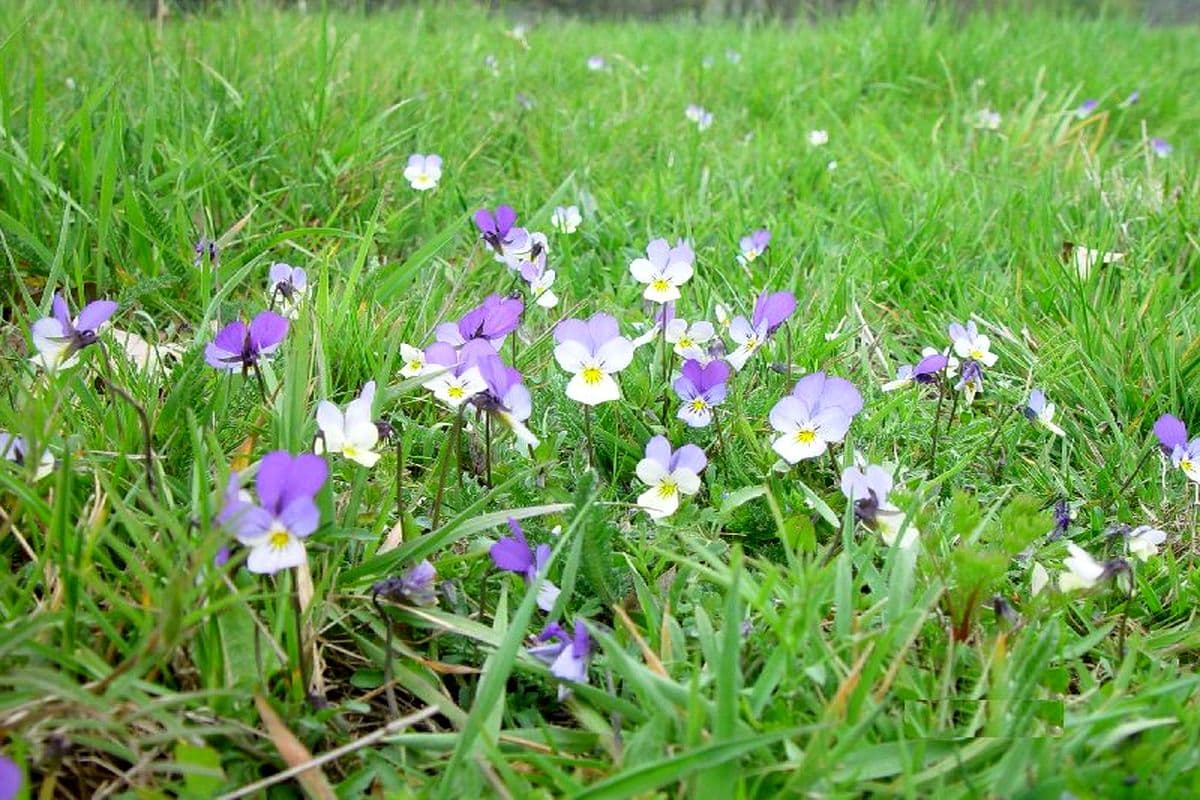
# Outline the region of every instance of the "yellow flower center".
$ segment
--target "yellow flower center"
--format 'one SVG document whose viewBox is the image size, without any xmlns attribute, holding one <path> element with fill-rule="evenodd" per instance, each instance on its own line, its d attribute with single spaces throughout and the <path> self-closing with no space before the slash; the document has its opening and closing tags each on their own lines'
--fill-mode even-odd
<svg viewBox="0 0 1200 800">
<path fill-rule="evenodd" d="M 816 435 L 814 431 L 809 429 L 803 429 L 796 432 L 795 438 L 798 443 L 805 444 L 809 444 L 816 440 Z"/>
<path fill-rule="evenodd" d="M 1181 460 L 1179 466 L 1183 471 L 1187 472 L 1191 471 L 1193 467 L 1193 462 L 1189 459 L 1185 458 Z"/>
<path fill-rule="evenodd" d="M 342 453 L 344 457 L 352 459 L 359 455 L 359 450 L 355 445 L 347 443 L 343 447 Z"/>
<path fill-rule="evenodd" d="M 679 347 L 684 348 L 689 348 L 693 346 L 693 341 L 685 336 L 679 339 L 677 343 Z"/>
<path fill-rule="evenodd" d="M 970 351 L 971 358 L 976 360 L 980 360 L 985 356 L 982 350 L 976 348 Z"/>
<path fill-rule="evenodd" d="M 690 404 L 693 411 L 697 411 L 697 412 L 705 410 L 707 408 L 707 404 L 703 398 L 695 398 Z"/>
<path fill-rule="evenodd" d="M 418 371 L 422 369 L 424 365 L 422 361 L 418 360 L 409 360 L 409 369 L 414 371 Z"/>
<path fill-rule="evenodd" d="M 758 341 L 756 336 L 752 336 L 747 339 L 744 346 L 746 350 L 754 350 L 758 345 Z"/>
<path fill-rule="evenodd" d="M 582 373 L 584 382 L 589 385 L 595 385 L 600 383 L 604 376 L 603 372 L 598 367 L 590 366 L 584 369 Z"/>
<path fill-rule="evenodd" d="M 752 261 L 758 257 L 759 253 L 756 249 L 752 248 L 746 251 L 745 256 L 747 260 Z"/>
<path fill-rule="evenodd" d="M 281 550 L 287 547 L 291 540 L 291 534 L 277 522 L 272 525 L 272 527 L 269 532 L 268 539 L 268 544 L 272 549 Z"/>
<path fill-rule="evenodd" d="M 667 478 L 660 483 L 657 490 L 660 497 L 665 499 L 672 497 L 677 493 L 677 485 L 675 481 L 669 478 Z"/>
<path fill-rule="evenodd" d="M 461 386 L 453 385 L 448 387 L 447 394 L 451 399 L 460 399 L 464 397 L 465 393 Z"/>
<path fill-rule="evenodd" d="M 660 278 L 652 281 L 651 286 L 653 290 L 660 293 L 667 292 L 670 288 L 670 284 L 666 279 Z"/>
</svg>

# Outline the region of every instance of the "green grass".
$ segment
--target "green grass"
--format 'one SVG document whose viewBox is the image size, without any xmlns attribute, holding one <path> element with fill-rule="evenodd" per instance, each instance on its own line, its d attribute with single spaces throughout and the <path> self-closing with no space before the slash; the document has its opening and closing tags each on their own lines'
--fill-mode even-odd
<svg viewBox="0 0 1200 800">
<path fill-rule="evenodd" d="M 1200 108 L 1198 31 L 1016 9 L 961 16 L 902 4 L 792 28 L 766 24 L 543 22 L 520 45 L 503 19 L 467 9 L 410 10 L 371 16 L 242 10 L 152 24 L 116 3 L 53 2 L 10 3 L 0 24 L 0 307 L 4 337 L 0 425 L 55 453 L 55 474 L 35 483 L 31 467 L 0 472 L 0 750 L 21 764 L 39 796 L 216 797 L 287 766 L 253 698 L 259 694 L 311 755 L 353 745 L 321 768 L 339 796 L 628 796 L 1181 797 L 1200 794 L 1194 487 L 1153 457 L 1134 475 L 1155 417 L 1169 411 L 1200 428 L 1197 161 Z M 595 413 L 596 476 L 586 471 L 582 417 L 551 354 L 556 319 L 608 310 L 632 333 L 648 318 L 627 265 L 656 236 L 689 238 L 699 258 L 678 313 L 711 318 L 718 300 L 745 314 L 759 288 L 795 290 L 801 303 L 790 329 L 796 365 L 852 378 L 867 401 L 837 459 L 896 463 L 922 535 L 919 551 L 891 549 L 847 513 L 834 465 L 823 459 L 773 473 L 767 411 L 788 389 L 778 337 L 734 382 L 722 450 L 711 459 L 702 490 L 661 526 L 635 511 L 636 465 L 647 437 L 661 430 L 662 360 L 647 346 L 621 376 L 624 399 Z M 550 237 L 560 308 L 527 310 L 517 362 L 532 390 L 540 449 L 525 459 L 500 437 L 491 488 L 470 468 L 480 453 L 474 435 L 436 530 L 430 528 L 437 469 L 454 418 L 399 374 L 398 343 L 426 344 L 434 326 L 515 283 L 476 243 L 468 213 L 503 201 Z M 227 471 L 275 449 L 307 450 L 319 399 L 345 404 L 371 378 L 382 387 L 377 411 L 397 426 L 405 466 L 399 519 L 394 452 L 370 472 L 335 459 L 310 557 L 314 596 L 298 634 L 291 573 L 268 579 L 210 566 L 228 536 L 213 522 Z M 57 288 L 78 304 L 102 295 L 121 301 L 115 325 L 188 348 L 168 379 L 139 375 L 107 345 L 84 352 L 85 365 L 47 379 L 27 364 L 28 328 Z M 561 618 L 587 617 L 597 640 L 589 682 L 560 704 L 554 679 L 522 647 L 546 621 L 521 581 L 496 572 L 486 553 L 513 513 L 534 542 L 552 542 Z M 219 378 L 202 360 L 212 321 L 262 309 L 272 260 L 306 266 L 316 290 L 266 377 L 268 405 L 253 380 Z M 990 324 L 999 361 L 972 408 L 961 407 L 929 466 L 936 401 L 928 392 L 880 393 L 879 384 L 971 314 Z M 1044 536 L 1057 498 L 1078 509 L 1069 536 L 1102 559 L 1123 552 L 1109 525 L 1153 523 L 1170 533 L 1162 554 L 1134 566 L 1131 594 L 1114 582 L 1087 594 L 1031 593 L 1026 548 L 1055 575 L 1067 550 Z M 383 681 L 386 633 L 369 588 L 424 557 L 453 588 L 434 610 L 388 606 L 399 712 L 435 711 L 410 728 L 358 742 L 390 721 Z M 1063 440 L 1008 413 L 1036 384 L 1060 407 Z M 1128 255 L 1084 281 L 1059 258 L 1064 239 Z M 400 176 L 410 152 L 441 153 L 446 172 L 437 191 L 418 196 Z M 151 416 L 156 493 L 147 484 L 138 414 L 95 375 L 124 386 Z M 597 209 L 571 238 L 550 231 L 550 210 L 590 195 Z M 737 265 L 737 239 L 759 226 L 774 232 L 769 261 Z M 217 271 L 192 266 L 194 242 L 228 232 Z M 1004 116 L 998 132 L 974 130 L 964 118 L 987 105 Z M 712 446 L 716 436 L 670 422 L 670 440 Z M 682 112 L 694 101 L 714 112 L 714 126 L 699 133 Z M 1006 624 L 989 608 L 993 596 L 1005 597 L 1021 618 Z M 1165 160 L 1148 152 L 1151 136 L 1175 145 Z M 1102 107 L 1082 121 L 1072 111 L 1088 96 Z M 379 544 L 399 524 L 403 543 L 383 554 Z M 298 783 L 281 782 L 270 797 L 301 796 Z M 807 145 L 812 128 L 829 130 L 828 146 Z M 589 55 L 605 55 L 609 71 L 588 72 Z"/>
</svg>

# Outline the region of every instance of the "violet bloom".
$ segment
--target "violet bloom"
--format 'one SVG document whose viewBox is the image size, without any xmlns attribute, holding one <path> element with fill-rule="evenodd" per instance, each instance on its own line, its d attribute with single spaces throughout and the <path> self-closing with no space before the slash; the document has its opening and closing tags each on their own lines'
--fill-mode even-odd
<svg viewBox="0 0 1200 800">
<path fill-rule="evenodd" d="M 541 544 L 534 549 L 530 547 L 517 520 L 510 517 L 507 522 L 513 536 L 501 538 L 490 548 L 489 555 L 497 568 L 522 575 L 528 584 L 534 583 L 539 575 L 543 575 L 553 549 L 547 544 Z M 540 609 L 547 612 L 551 611 L 560 593 L 559 589 L 548 580 L 543 578 L 538 595 L 537 602 Z"/>
<path fill-rule="evenodd" d="M 52 316 L 36 320 L 31 327 L 31 335 L 36 354 L 31 361 L 49 373 L 72 366 L 77 363 L 79 351 L 97 342 L 99 329 L 116 311 L 118 303 L 108 300 L 100 300 L 89 303 L 72 321 L 67 303 L 60 293 L 55 292 L 52 303 Z"/>
<path fill-rule="evenodd" d="M 801 377 L 791 394 L 780 400 L 772 409 L 769 416 L 773 428 L 780 434 L 772 444 L 773 449 L 789 464 L 820 456 L 831 444 L 843 441 L 853 418 L 864 407 L 861 395 L 851 382 L 841 378 L 828 376 L 822 371 Z"/>
<path fill-rule="evenodd" d="M 498 352 L 507 334 L 518 328 L 524 309 L 524 302 L 518 297 L 502 297 L 496 293 L 487 297 L 482 304 L 469 311 L 456 323 L 441 323 L 435 330 L 435 341 L 446 343 L 458 348 L 475 339 L 484 339 Z"/>
<path fill-rule="evenodd" d="M 1158 439 L 1162 450 L 1166 454 L 1171 454 L 1176 447 L 1187 443 L 1187 431 L 1185 423 L 1173 415 L 1165 414 L 1157 419 L 1153 427 L 1153 432 Z"/>
<path fill-rule="evenodd" d="M 251 549 L 246 566 L 253 573 L 268 574 L 298 566 L 306 561 L 306 551 L 303 540 L 313 533 L 320 525 L 320 513 L 314 498 L 327 479 L 328 467 L 323 459 L 313 454 L 292 455 L 285 451 L 275 451 L 264 456 L 259 465 L 256 482 L 259 504 L 255 504 L 239 489 L 237 473 L 232 474 L 226 493 L 226 503 L 217 519 L 220 524 L 228 526 L 241 543 Z"/>
<path fill-rule="evenodd" d="M 522 261 L 517 268 L 520 275 L 529 285 L 533 301 L 537 306 L 548 309 L 555 307 L 558 303 L 558 296 L 551 290 L 557 276 L 555 270 L 547 268 L 547 256 L 545 251 L 540 251 L 529 260 Z"/>
<path fill-rule="evenodd" d="M 476 210 L 474 220 L 483 240 L 493 252 L 495 260 L 503 262 L 509 257 L 528 253 L 531 247 L 530 236 L 524 228 L 516 227 L 517 214 L 511 206 L 500 205 L 493 212 L 485 208 Z"/>
<path fill-rule="evenodd" d="M 980 362 L 967 357 L 961 364 L 960 379 L 954 388 L 965 393 L 967 404 L 972 403 L 976 394 L 983 390 L 983 374 Z"/>
<path fill-rule="evenodd" d="M 205 360 L 211 366 L 219 370 L 228 371 L 242 370 L 243 374 L 258 366 L 259 361 L 275 352 L 287 334 L 289 323 L 287 319 L 273 312 L 264 311 L 256 315 L 249 325 L 240 320 L 233 321 L 220 330 L 205 349 Z"/>
<path fill-rule="evenodd" d="M 883 384 L 881 390 L 887 392 L 906 387 L 914 383 L 929 384 L 936 382 L 938 375 L 949 365 L 949 358 L 945 355 L 938 353 L 933 353 L 924 357 L 915 365 L 903 365 L 898 368 L 896 378 Z"/>
<path fill-rule="evenodd" d="M 461 353 L 447 342 L 434 342 L 424 352 L 426 368 L 432 376 L 423 383 L 424 388 L 430 390 L 438 400 L 451 409 L 457 409 L 473 397 L 488 388 L 479 368 L 479 362 L 488 356 L 497 357 L 494 349 L 486 340 L 476 339 L 464 345 Z"/>
<path fill-rule="evenodd" d="M 588 680 L 587 671 L 591 650 L 591 640 L 583 621 L 576 618 L 573 634 L 569 636 L 563 627 L 556 623 L 550 623 L 536 639 L 540 644 L 529 649 L 530 654 L 548 666 L 552 674 L 557 678 L 564 681 L 587 684 Z M 559 687 L 559 700 L 563 699 L 570 691 L 566 687 Z"/>
<path fill-rule="evenodd" d="M 689 104 L 685 110 L 685 116 L 697 125 L 698 130 L 703 131 L 710 127 L 713 121 L 713 114 L 697 104 Z"/>
<path fill-rule="evenodd" d="M 217 242 L 202 235 L 194 247 L 194 267 L 199 268 L 206 259 L 211 267 L 215 268 L 219 264 L 220 248 Z"/>
<path fill-rule="evenodd" d="M 970 319 L 965 327 L 956 322 L 950 324 L 948 330 L 956 355 L 963 359 L 972 359 L 989 368 L 997 362 L 998 356 L 990 351 L 990 338 L 984 334 L 980 334 L 974 321 Z"/>
<path fill-rule="evenodd" d="M 662 519 L 675 512 L 679 507 L 681 495 L 692 495 L 699 491 L 701 484 L 699 474 L 707 464 L 707 459 L 703 451 L 697 445 L 687 444 L 674 451 L 666 437 L 660 435 L 652 438 L 646 443 L 645 456 L 637 465 L 636 472 L 640 480 L 648 486 L 648 490 L 638 497 L 637 505 L 646 511 L 652 519 Z"/>
<path fill-rule="evenodd" d="M 17 796 L 22 784 L 22 770 L 16 763 L 0 753 L 0 800 L 14 800 Z"/>
<path fill-rule="evenodd" d="M 691 427 L 698 428 L 707 426 L 713 420 L 713 409 L 725 401 L 727 391 L 726 383 L 730 375 L 730 368 L 724 361 L 715 360 L 705 365 L 694 359 L 689 359 L 683 364 L 681 376 L 674 382 L 673 387 L 680 399 L 682 404 L 676 416 Z"/>
<path fill-rule="evenodd" d="M 757 296 L 751 318 L 748 322 L 743 316 L 734 317 L 730 324 L 730 336 L 738 345 L 729 355 L 728 361 L 739 372 L 748 360 L 785 321 L 792 315 L 796 307 L 796 297 L 790 292 L 784 291 L 771 293 L 764 290 Z"/>
<path fill-rule="evenodd" d="M 604 57 L 597 55 L 593 55 L 588 58 L 586 64 L 588 71 L 603 71 L 606 67 L 606 63 Z"/>
<path fill-rule="evenodd" d="M 1069 502 L 1064 498 L 1060 498 L 1054 503 L 1053 512 L 1054 526 L 1048 537 L 1050 541 L 1054 541 L 1066 535 L 1072 522 L 1074 517 L 1074 513 Z"/>
<path fill-rule="evenodd" d="M 0 459 L 10 461 L 18 467 L 23 467 L 28 463 L 29 453 L 29 445 L 23 438 L 0 430 Z M 40 480 L 53 472 L 55 462 L 53 456 L 48 450 L 44 450 L 39 458 L 34 477 L 35 480 Z"/>
<path fill-rule="evenodd" d="M 631 341 L 620 334 L 616 319 L 608 314 L 596 313 L 589 320 L 573 319 L 562 320 L 555 328 L 554 335 L 557 343 L 553 354 L 560 366 L 573 375 L 566 388 L 567 397 L 590 406 L 620 398 L 620 388 L 613 376 L 630 365 L 635 349 Z"/>
<path fill-rule="evenodd" d="M 1176 444 L 1171 453 L 1172 464 L 1183 471 L 1187 478 L 1200 484 L 1200 435 L 1189 442 Z"/>
<path fill-rule="evenodd" d="M 433 154 L 427 155 L 418 153 L 410 155 L 403 173 L 404 177 L 413 189 L 424 192 L 436 187 L 442 175 L 442 168 L 443 160 L 439 155 Z"/>
<path fill-rule="evenodd" d="M 893 476 L 881 466 L 871 464 L 860 470 L 857 466 L 844 469 L 841 480 L 842 493 L 854 504 L 854 515 L 870 527 L 879 531 L 884 542 L 890 546 L 896 545 L 900 530 L 904 527 L 905 515 L 889 501 L 889 494 L 894 484 Z M 909 524 L 905 529 L 905 535 L 899 543 L 899 547 L 906 548 L 915 543 L 919 533 L 915 525 Z"/>
<path fill-rule="evenodd" d="M 307 298 L 309 291 L 306 272 L 303 268 L 295 267 L 285 263 L 279 262 L 271 264 L 269 276 L 269 290 L 272 306 L 277 295 L 281 300 L 281 314 L 290 319 L 296 319 L 299 314 L 299 309 L 303 301 Z"/>
<path fill-rule="evenodd" d="M 1065 436 L 1065 431 L 1053 421 L 1056 411 L 1056 405 L 1047 401 L 1044 392 L 1040 389 L 1034 388 L 1031 392 L 1022 413 L 1031 421 L 1041 425 L 1054 434 L 1060 436 Z"/>
<path fill-rule="evenodd" d="M 738 260 L 743 264 L 747 264 L 755 260 L 764 253 L 769 245 L 771 238 L 770 232 L 764 229 L 760 229 L 740 239 L 740 253 Z"/>
<path fill-rule="evenodd" d="M 400 577 L 390 577 L 375 583 L 372 590 L 373 594 L 383 596 L 394 602 L 405 602 L 419 606 L 431 606 L 437 603 L 436 585 L 437 573 L 433 565 L 426 559 L 406 570 Z"/>
<path fill-rule="evenodd" d="M 1150 142 L 1151 149 L 1158 158 L 1167 158 L 1173 153 L 1173 146 L 1163 139 L 1159 138 L 1153 138 Z"/>
<path fill-rule="evenodd" d="M 634 259 L 630 264 L 630 272 L 637 281 L 646 285 L 643 295 L 645 299 L 662 304 L 678 300 L 681 296 L 679 288 L 693 276 L 695 255 L 691 247 L 682 240 L 678 240 L 673 248 L 667 240 L 660 238 L 650 242 L 646 249 L 647 257 Z"/>
<path fill-rule="evenodd" d="M 508 366 L 497 356 L 481 358 L 477 365 L 487 389 L 476 395 L 473 400 L 477 407 L 494 416 L 513 431 L 519 441 L 531 447 L 536 447 L 540 441 L 523 423 L 532 415 L 531 394 L 523 383 L 521 372 Z"/>
<path fill-rule="evenodd" d="M 1088 116 L 1098 107 L 1099 101 L 1095 99 L 1086 99 L 1074 112 L 1076 117 L 1080 119 L 1086 118 Z"/>
</svg>

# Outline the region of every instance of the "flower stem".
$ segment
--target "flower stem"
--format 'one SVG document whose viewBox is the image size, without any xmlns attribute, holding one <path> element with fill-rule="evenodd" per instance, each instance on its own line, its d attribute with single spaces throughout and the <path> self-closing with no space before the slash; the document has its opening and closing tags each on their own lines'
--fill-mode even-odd
<svg viewBox="0 0 1200 800">
<path fill-rule="evenodd" d="M 785 324 L 786 361 L 785 372 L 787 384 L 790 385 L 792 380 L 793 353 L 792 330 L 790 324 Z"/>
<path fill-rule="evenodd" d="M 594 467 L 594 452 L 592 436 L 591 405 L 584 405 L 584 421 L 587 461 L 587 465 L 590 470 Z"/>
<path fill-rule="evenodd" d="M 932 430 L 932 439 L 929 460 L 928 470 L 931 476 L 934 472 L 940 432 L 940 420 L 946 393 L 946 384 L 944 376 L 939 376 L 938 382 L 939 398 Z"/>
<path fill-rule="evenodd" d="M 384 663 L 383 674 L 383 681 L 390 717 L 395 719 L 399 714 L 393 683 L 392 623 L 379 601 L 379 593 L 375 591 L 372 595 L 372 602 L 385 628 L 385 644 L 383 654 Z"/>
<path fill-rule="evenodd" d="M 395 497 L 397 517 L 399 524 L 403 525 L 403 513 L 402 490 L 403 476 L 405 467 L 403 442 L 401 429 L 398 425 L 394 427 L 396 458 Z"/>
<path fill-rule="evenodd" d="M 492 478 L 492 429 L 491 425 L 492 417 L 491 413 L 485 412 L 484 416 L 485 418 L 485 459 L 486 481 L 489 488 L 493 485 Z"/>
<path fill-rule="evenodd" d="M 452 435 L 458 486 L 460 492 L 464 485 L 462 455 L 462 432 L 464 424 L 465 410 L 465 405 L 460 405 Z"/>
<path fill-rule="evenodd" d="M 438 486 L 436 491 L 432 513 L 432 529 L 437 529 L 447 477 L 450 453 L 454 445 L 454 437 L 453 432 L 440 453 L 438 469 Z"/>
<path fill-rule="evenodd" d="M 1155 448 L 1152 446 L 1144 452 L 1130 474 L 1126 478 L 1116 492 L 1117 500 L 1128 488 L 1133 480 L 1143 467 L 1146 461 L 1154 451 Z"/>
</svg>

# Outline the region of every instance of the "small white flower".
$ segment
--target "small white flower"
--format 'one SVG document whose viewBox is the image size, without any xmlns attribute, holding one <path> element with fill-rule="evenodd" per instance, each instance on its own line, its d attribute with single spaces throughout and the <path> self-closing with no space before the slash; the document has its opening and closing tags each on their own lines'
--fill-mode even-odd
<svg viewBox="0 0 1200 800">
<path fill-rule="evenodd" d="M 816 129 L 808 132 L 807 136 L 807 140 L 810 145 L 814 147 L 819 147 L 827 144 L 829 140 L 829 136 L 827 131 L 822 129 Z"/>
<path fill-rule="evenodd" d="M 1064 559 L 1064 566 L 1068 570 L 1059 574 L 1059 589 L 1064 593 L 1081 589 L 1090 589 L 1097 585 L 1105 573 L 1105 566 L 1097 561 L 1087 552 L 1073 543 L 1067 542 L 1067 548 L 1071 555 Z"/>
<path fill-rule="evenodd" d="M 643 295 L 645 299 L 658 303 L 673 302 L 681 297 L 679 287 L 686 283 L 694 274 L 694 253 L 685 243 L 679 242 L 672 248 L 665 239 L 656 239 L 647 246 L 647 258 L 638 258 L 630 263 L 630 272 L 636 280 L 647 285 Z"/>
<path fill-rule="evenodd" d="M 999 113 L 989 108 L 985 107 L 968 116 L 968 123 L 978 129 L 995 131 L 1000 127 L 1002 119 Z"/>
<path fill-rule="evenodd" d="M 1064 259 L 1069 255 L 1073 260 L 1080 280 L 1087 280 L 1097 265 L 1104 265 L 1122 262 L 1127 254 L 1119 252 L 1104 252 L 1081 245 L 1065 242 L 1064 247 Z"/>
<path fill-rule="evenodd" d="M 1055 404 L 1047 402 L 1044 393 L 1039 389 L 1034 388 L 1031 392 L 1024 411 L 1027 418 L 1041 425 L 1055 435 L 1064 436 L 1066 432 L 1053 421 L 1056 410 Z"/>
<path fill-rule="evenodd" d="M 671 515 L 678 509 L 682 495 L 691 495 L 697 493 L 701 486 L 699 472 L 703 470 L 707 460 L 700 448 L 690 443 L 673 452 L 667 439 L 661 435 L 652 438 L 646 445 L 646 456 L 637 465 L 636 474 L 649 488 L 638 497 L 637 504 L 653 519 L 661 519 Z"/>
<path fill-rule="evenodd" d="M 578 206 L 571 205 L 564 207 L 560 206 L 555 209 L 551 217 L 551 223 L 554 228 L 559 231 L 568 234 L 574 233 L 578 228 L 582 221 L 582 217 Z"/>
<path fill-rule="evenodd" d="M 320 434 L 314 447 L 316 454 L 339 453 L 346 458 L 368 468 L 374 467 L 381 455 L 373 450 L 379 441 L 378 429 L 372 418 L 372 407 L 376 386 L 373 380 L 364 385 L 359 397 L 349 403 L 344 414 L 330 401 L 322 401 L 318 406 L 316 414 Z"/>
<path fill-rule="evenodd" d="M 737 345 L 728 355 L 726 359 L 735 370 L 741 371 L 751 356 L 755 354 L 766 341 L 768 334 L 767 323 L 761 323 L 757 329 L 753 328 L 748 320 L 742 316 L 736 316 L 729 325 L 729 336 Z"/>
<path fill-rule="evenodd" d="M 668 322 L 664 336 L 667 342 L 673 345 L 674 353 L 685 359 L 692 359 L 704 362 L 708 360 L 707 350 L 702 346 L 715 337 L 715 330 L 711 323 L 704 321 L 698 321 L 689 326 L 686 320 L 677 318 Z"/>
<path fill-rule="evenodd" d="M 1159 552 L 1158 547 L 1164 542 L 1167 536 L 1166 532 L 1143 524 L 1130 532 L 1128 539 L 1128 546 L 1130 554 L 1143 562 L 1148 560 L 1150 556 L 1155 555 Z"/>
<path fill-rule="evenodd" d="M 427 191 L 436 187 L 442 175 L 442 157 L 432 154 L 428 155 L 414 154 L 409 157 L 407 165 L 403 173 L 405 179 L 409 181 L 412 188 L 418 191 Z"/>
<path fill-rule="evenodd" d="M 998 359 L 997 355 L 990 352 L 990 340 L 988 336 L 978 332 L 975 322 L 971 320 L 965 327 L 957 323 L 951 324 L 949 330 L 953 343 L 955 353 L 961 358 L 965 359 L 969 358 L 981 363 L 986 367 L 992 367 Z"/>
<path fill-rule="evenodd" d="M 789 395 L 780 400 L 770 411 L 769 418 L 772 426 L 780 435 L 771 443 L 775 452 L 790 464 L 795 464 L 802 460 L 815 458 L 823 454 L 831 443 L 842 442 L 849 428 L 852 418 L 840 407 L 820 408 L 814 415 L 805 402 L 795 396 Z"/>
<path fill-rule="evenodd" d="M 402 361 L 400 372 L 403 377 L 414 377 L 435 371 L 439 368 L 427 363 L 424 351 L 403 342 L 400 346 L 400 353 Z"/>
<path fill-rule="evenodd" d="M 433 378 L 423 385 L 433 393 L 435 398 L 451 409 L 457 409 L 474 396 L 487 389 L 487 385 L 477 367 L 472 366 L 456 376 L 452 369 Z"/>
</svg>

